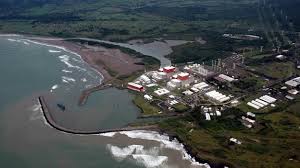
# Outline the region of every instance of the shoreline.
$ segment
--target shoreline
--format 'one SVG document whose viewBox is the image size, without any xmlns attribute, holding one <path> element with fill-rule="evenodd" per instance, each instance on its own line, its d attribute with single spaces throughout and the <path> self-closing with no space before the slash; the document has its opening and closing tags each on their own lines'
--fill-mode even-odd
<svg viewBox="0 0 300 168">
<path fill-rule="evenodd" d="M 40 102 L 44 117 L 47 122 L 51 127 L 56 129 L 59 131 L 72 134 L 83 135 L 92 135 L 106 133 L 117 133 L 123 131 L 139 131 L 137 130 L 144 131 L 154 131 L 160 134 L 161 135 L 166 135 L 169 137 L 170 141 L 175 139 L 179 141 L 179 143 L 183 145 L 184 149 L 191 158 L 194 158 L 197 163 L 209 163 L 210 167 L 214 168 L 218 168 L 221 166 L 216 166 L 212 163 L 201 158 L 196 155 L 198 154 L 193 153 L 191 149 L 192 147 L 189 146 L 183 141 L 175 134 L 162 129 L 157 126 L 153 127 L 154 126 L 146 127 L 127 127 L 108 130 L 96 131 L 92 131 L 88 132 L 84 131 L 69 130 L 69 131 L 62 127 L 61 127 L 55 123 L 55 121 L 51 119 L 51 114 L 49 113 L 45 113 L 45 101 L 43 104 L 43 98 L 39 97 L 39 102 Z M 105 84 L 112 79 L 113 79 L 105 69 L 104 67 L 95 66 L 94 64 L 89 61 L 91 60 L 86 59 L 84 53 L 80 52 L 80 47 L 79 49 L 73 46 L 66 43 L 56 43 L 59 42 L 63 42 L 63 40 L 39 40 L 33 39 L 35 40 L 30 40 L 30 42 L 39 43 L 39 44 L 57 48 L 71 53 L 77 55 L 85 62 L 94 69 L 101 75 L 102 79 L 101 84 L 97 86 L 95 86 L 95 88 Z M 20 36 L 22 37 L 24 35 L 19 35 L 15 34 L 13 35 L 7 34 L 9 35 L 4 35 L 5 37 L 14 36 Z M 89 94 L 93 93 L 93 90 L 91 93 L 88 93 L 87 98 Z M 78 44 L 77 47 L 79 46 Z"/>
<path fill-rule="evenodd" d="M 41 112 L 42 112 L 47 124 L 58 131 L 70 134 L 79 135 L 95 135 L 108 134 L 113 133 L 113 134 L 125 132 L 138 131 L 147 131 L 151 132 L 152 131 L 157 133 L 162 136 L 166 136 L 168 137 L 170 142 L 174 142 L 172 141 L 176 139 L 179 144 L 183 145 L 183 151 L 180 151 L 183 155 L 186 154 L 188 155 L 188 160 L 193 164 L 201 165 L 202 166 L 206 166 L 207 168 L 224 168 L 224 166 L 222 167 L 220 165 L 216 166 L 216 164 L 214 164 L 206 160 L 200 158 L 189 149 L 192 148 L 186 145 L 176 134 L 172 134 L 169 132 L 160 128 L 156 125 L 144 126 L 129 126 L 121 128 L 110 129 L 94 131 L 85 131 L 68 129 L 61 126 L 55 122 L 47 105 L 46 101 L 43 96 L 39 96 L 38 99 L 39 104 L 40 102 Z"/>
</svg>

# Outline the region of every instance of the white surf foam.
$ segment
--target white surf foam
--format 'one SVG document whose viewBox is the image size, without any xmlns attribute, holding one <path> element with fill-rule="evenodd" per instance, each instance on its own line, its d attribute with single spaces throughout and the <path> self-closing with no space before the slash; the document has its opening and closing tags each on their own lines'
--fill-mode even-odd
<svg viewBox="0 0 300 168">
<path fill-rule="evenodd" d="M 114 137 L 115 136 L 117 132 L 109 132 L 107 133 L 103 133 L 99 135 L 101 136 L 110 137 Z"/>
<path fill-rule="evenodd" d="M 122 148 L 108 144 L 107 147 L 114 157 L 119 161 L 121 161 L 129 156 L 133 154 L 133 153 L 136 149 L 141 150 L 144 148 L 143 146 L 139 145 L 131 145 L 127 147 Z"/>
<path fill-rule="evenodd" d="M 18 40 L 12 39 L 8 38 L 10 39 L 6 39 L 11 42 L 16 42 Z"/>
<path fill-rule="evenodd" d="M 140 145 L 132 145 L 123 148 L 115 146 L 109 144 L 108 143 L 107 148 L 115 158 L 117 161 L 121 161 L 125 159 L 126 158 L 130 158 L 135 160 L 138 164 L 142 164 L 144 166 L 148 168 L 152 168 L 156 167 L 161 166 L 168 160 L 168 157 L 166 156 L 159 156 L 159 149 L 156 147 L 149 149 L 144 149 L 144 146 Z"/>
<path fill-rule="evenodd" d="M 50 50 L 52 49 L 48 50 L 50 53 L 60 53 L 62 51 L 56 50 Z"/>
<path fill-rule="evenodd" d="M 32 40 L 26 39 L 27 42 L 28 40 L 28 42 L 36 44 L 45 46 L 52 47 L 62 50 L 75 55 L 77 56 L 83 61 L 82 57 L 78 54 L 75 52 L 69 50 L 65 48 L 60 46 L 52 45 L 44 43 L 38 42 Z M 104 79 L 104 76 L 98 71 L 94 68 L 92 67 L 89 68 L 93 69 L 100 77 L 101 75 L 101 78 L 99 82 L 101 83 L 102 79 Z M 85 69 L 82 70 L 86 71 Z M 86 61 L 85 63 L 87 64 Z"/>
<path fill-rule="evenodd" d="M 58 85 L 55 85 L 51 87 L 50 91 L 51 93 L 59 87 Z"/>
<path fill-rule="evenodd" d="M 85 83 L 86 81 L 87 83 L 87 79 L 86 78 L 82 78 L 81 81 Z"/>
<path fill-rule="evenodd" d="M 28 45 L 29 45 L 31 44 L 25 41 L 23 41 L 23 44 Z"/>
<path fill-rule="evenodd" d="M 75 84 L 76 80 L 75 79 L 70 77 L 62 76 L 62 81 L 65 83 L 74 82 Z"/>
<path fill-rule="evenodd" d="M 132 156 L 136 161 L 137 159 L 137 162 L 143 165 L 148 168 L 152 168 L 160 166 L 168 160 L 168 157 L 166 156 L 154 156 L 142 154 L 133 154 Z"/>
<path fill-rule="evenodd" d="M 70 61 L 70 56 L 66 55 L 62 55 L 58 57 L 60 58 L 59 59 L 69 67 L 67 68 L 75 68 L 80 70 L 81 71 L 85 71 L 87 70 L 76 65 L 71 64 Z"/>
<path fill-rule="evenodd" d="M 72 73 L 73 71 L 63 69 L 62 72 L 68 73 Z"/>
<path fill-rule="evenodd" d="M 181 152 L 182 156 L 184 160 L 189 160 L 192 164 L 193 165 L 206 166 L 204 167 L 210 168 L 210 167 L 207 163 L 203 164 L 198 162 L 190 155 L 187 152 L 184 148 L 184 145 L 180 143 L 179 143 L 177 139 L 175 139 L 171 141 L 167 135 L 162 135 L 156 132 L 152 131 L 121 131 L 123 132 L 118 132 L 131 138 L 149 140 L 156 141 L 161 143 L 161 148 L 167 148 L 176 150 Z"/>
</svg>

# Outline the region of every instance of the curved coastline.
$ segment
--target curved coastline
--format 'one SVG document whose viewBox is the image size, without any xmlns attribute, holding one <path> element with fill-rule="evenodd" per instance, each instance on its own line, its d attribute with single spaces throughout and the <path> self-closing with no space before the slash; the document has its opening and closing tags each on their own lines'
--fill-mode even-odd
<svg viewBox="0 0 300 168">
<path fill-rule="evenodd" d="M 111 129 L 99 130 L 91 131 L 75 130 L 68 128 L 66 128 L 56 123 L 52 116 L 50 111 L 48 108 L 47 103 L 44 97 L 40 96 L 38 99 L 39 103 L 40 103 L 43 115 L 47 123 L 48 124 L 53 128 L 59 131 L 66 133 L 78 135 L 95 135 L 115 132 L 113 133 L 124 131 L 130 131 L 141 130 L 139 131 L 145 130 L 154 131 L 160 134 L 164 134 L 168 135 L 171 140 L 173 139 L 177 139 L 180 143 L 184 145 L 184 148 L 189 155 L 196 160 L 197 163 L 203 163 L 207 162 L 213 167 L 222 167 L 219 165 L 217 166 L 209 161 L 204 160 L 200 158 L 197 154 L 193 153 L 190 147 L 186 144 L 176 135 L 161 129 L 160 130 L 157 126 L 153 126 L 131 127 L 127 127 Z M 105 84 L 105 77 L 95 68 L 85 61 L 83 57 L 77 53 L 70 50 L 64 47 L 49 44 L 40 42 L 38 42 L 31 40 L 25 38 L 24 40 L 26 40 L 29 42 L 41 45 L 52 47 L 54 47 L 76 55 L 80 57 L 83 61 L 93 68 L 102 77 L 99 86 Z M 19 35 L 13 35 L 16 36 L 23 37 L 25 36 Z M 9 36 L 11 35 L 6 35 Z"/>
</svg>

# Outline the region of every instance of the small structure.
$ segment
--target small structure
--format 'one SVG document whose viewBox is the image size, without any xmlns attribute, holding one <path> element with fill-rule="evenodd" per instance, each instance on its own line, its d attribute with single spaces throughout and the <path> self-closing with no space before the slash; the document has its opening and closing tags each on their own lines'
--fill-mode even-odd
<svg viewBox="0 0 300 168">
<path fill-rule="evenodd" d="M 160 81 L 167 78 L 167 74 L 164 72 L 155 72 L 152 74 L 152 78 L 157 81 Z"/>
<path fill-rule="evenodd" d="M 185 69 L 185 70 L 189 72 L 196 73 L 198 75 L 206 77 L 213 74 L 213 72 L 208 70 L 209 69 L 206 69 L 204 65 L 196 64 L 191 64 L 193 65 L 189 65 L 183 68 Z"/>
<path fill-rule="evenodd" d="M 290 90 L 287 92 L 292 95 L 296 95 L 300 92 L 298 90 L 294 89 Z"/>
<path fill-rule="evenodd" d="M 149 100 L 147 101 L 152 101 L 153 99 L 153 97 L 149 95 L 144 95 L 144 99 Z"/>
<path fill-rule="evenodd" d="M 176 68 L 172 66 L 168 66 L 163 68 L 163 73 L 164 71 L 167 75 L 170 74 L 174 73 L 176 70 Z M 171 74 L 171 76 L 172 76 L 172 75 Z"/>
<path fill-rule="evenodd" d="M 230 97 L 227 96 L 222 94 L 222 93 L 219 92 L 215 90 L 209 92 L 208 91 L 205 95 L 210 98 L 219 102 L 222 103 L 227 101 L 230 100 Z"/>
<path fill-rule="evenodd" d="M 206 120 L 209 121 L 211 120 L 210 114 L 209 113 L 205 113 Z"/>
<path fill-rule="evenodd" d="M 222 74 L 221 74 L 216 77 L 214 78 L 217 80 L 221 82 L 231 82 L 235 81 L 235 79 L 229 76 Z"/>
<path fill-rule="evenodd" d="M 140 77 L 140 81 L 146 84 L 150 84 L 151 83 L 151 79 L 145 75 L 143 75 Z"/>
<path fill-rule="evenodd" d="M 187 90 L 183 92 L 183 94 L 188 96 L 193 94 L 193 92 L 189 90 Z"/>
<path fill-rule="evenodd" d="M 300 85 L 300 77 L 296 77 L 298 78 L 295 78 L 285 82 L 286 85 L 290 87 L 296 87 Z"/>
<path fill-rule="evenodd" d="M 129 82 L 131 83 L 128 83 L 127 87 L 128 89 L 140 92 L 145 92 L 145 88 L 141 85 L 135 83 Z"/>
<path fill-rule="evenodd" d="M 230 138 L 229 141 L 239 145 L 243 144 L 240 142 L 242 141 L 240 141 L 235 138 Z"/>
<path fill-rule="evenodd" d="M 183 72 L 179 74 L 178 73 L 177 79 L 182 80 L 180 81 L 185 81 L 189 79 L 190 74 L 189 73 L 185 73 Z"/>
<path fill-rule="evenodd" d="M 255 114 L 251 112 L 247 112 L 246 115 L 247 113 L 247 117 L 255 118 L 257 116 Z"/>
<path fill-rule="evenodd" d="M 153 92 L 155 93 L 159 96 L 162 96 L 166 94 L 170 93 L 170 91 L 164 88 L 160 89 Z"/>
<path fill-rule="evenodd" d="M 295 100 L 295 98 L 291 96 L 287 95 L 288 96 L 284 96 L 289 100 Z"/>
<path fill-rule="evenodd" d="M 286 56 L 282 55 L 278 55 L 277 54 L 276 59 L 282 60 L 286 59 Z"/>
<path fill-rule="evenodd" d="M 274 103 L 278 100 L 270 96 L 266 95 L 265 95 L 261 97 L 260 98 L 260 99 L 268 103 Z"/>
<path fill-rule="evenodd" d="M 195 88 L 199 90 L 204 90 L 204 89 L 209 87 L 210 86 L 206 83 L 204 82 L 203 82 L 193 85 L 193 88 Z"/>
<path fill-rule="evenodd" d="M 262 96 L 258 99 L 253 100 L 247 103 L 247 105 L 258 110 L 267 106 L 277 101 L 278 100 L 270 96 L 266 95 L 265 95 L 263 96 Z"/>
</svg>

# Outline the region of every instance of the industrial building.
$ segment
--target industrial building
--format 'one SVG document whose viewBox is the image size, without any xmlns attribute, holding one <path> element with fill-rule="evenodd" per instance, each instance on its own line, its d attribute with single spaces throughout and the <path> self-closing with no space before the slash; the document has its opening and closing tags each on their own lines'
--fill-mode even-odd
<svg viewBox="0 0 300 168">
<path fill-rule="evenodd" d="M 247 103 L 247 105 L 258 110 L 267 106 L 270 104 L 274 103 L 278 100 L 270 96 L 266 95 L 263 96 L 262 96 L 258 99 L 253 100 Z"/>
<path fill-rule="evenodd" d="M 129 82 L 131 83 L 128 83 L 127 87 L 128 89 L 140 92 L 145 92 L 145 88 L 141 85 L 135 83 Z"/>
<path fill-rule="evenodd" d="M 218 81 L 223 82 L 230 82 L 228 83 L 235 81 L 235 79 L 229 76 L 224 74 L 221 74 L 217 76 L 214 78 Z"/>
<path fill-rule="evenodd" d="M 295 78 L 285 82 L 286 85 L 290 87 L 296 87 L 300 85 L 300 77 L 296 77 L 298 78 Z"/>
<path fill-rule="evenodd" d="M 171 92 L 170 91 L 164 88 L 160 89 L 159 89 L 153 92 L 159 96 L 162 96 L 167 94 Z"/>
<path fill-rule="evenodd" d="M 186 66 L 185 65 L 184 69 L 189 72 L 192 73 L 196 73 L 198 75 L 205 77 L 209 76 L 213 74 L 214 74 L 214 73 L 206 68 L 205 67 L 204 65 L 197 64 L 194 64 Z"/>
<path fill-rule="evenodd" d="M 203 82 L 193 85 L 193 89 L 194 88 L 198 90 L 202 90 L 201 91 L 206 89 L 210 87 L 209 86 L 207 83 Z"/>
<path fill-rule="evenodd" d="M 159 81 L 163 80 L 167 78 L 167 73 L 163 72 L 153 72 L 152 77 L 154 80 Z"/>
<path fill-rule="evenodd" d="M 218 102 L 222 103 L 227 101 L 230 100 L 230 97 L 227 96 L 215 90 L 212 91 L 209 92 L 208 91 L 205 95 L 210 98 Z"/>
<path fill-rule="evenodd" d="M 142 83 L 146 84 L 150 84 L 151 83 L 151 79 L 145 75 L 142 75 L 139 79 Z"/>
</svg>

